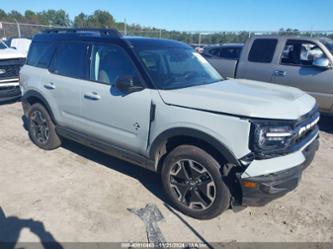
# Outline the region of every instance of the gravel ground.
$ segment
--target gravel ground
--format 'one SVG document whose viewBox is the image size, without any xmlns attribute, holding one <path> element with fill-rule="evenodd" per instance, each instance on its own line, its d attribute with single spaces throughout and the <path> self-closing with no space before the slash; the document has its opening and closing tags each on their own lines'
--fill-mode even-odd
<svg viewBox="0 0 333 249">
<path fill-rule="evenodd" d="M 33 242 L 43 240 L 63 242 L 112 242 L 147 241 L 147 237 L 145 223 L 128 208 L 143 208 L 148 204 L 156 205 L 164 218 L 154 224 L 160 228 L 161 234 L 166 241 L 172 241 L 247 242 L 333 242 L 333 236 L 333 118 L 323 118 L 320 123 L 321 131 L 321 146 L 312 165 L 304 172 L 302 180 L 297 189 L 264 207 L 248 208 L 236 213 L 229 210 L 213 220 L 201 221 L 184 216 L 167 208 L 157 175 L 142 169 L 72 142 L 66 142 L 62 148 L 48 152 L 39 149 L 31 143 L 22 122 L 22 111 L 20 103 L 13 103 L 0 106 L 0 221 L 0 239 L 24 242 L 28 241 Z"/>
</svg>

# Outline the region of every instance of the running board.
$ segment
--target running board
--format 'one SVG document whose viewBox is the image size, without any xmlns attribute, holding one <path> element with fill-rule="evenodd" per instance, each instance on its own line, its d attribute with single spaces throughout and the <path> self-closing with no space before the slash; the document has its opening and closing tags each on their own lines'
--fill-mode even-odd
<svg viewBox="0 0 333 249">
<path fill-rule="evenodd" d="M 155 162 L 152 160 L 136 153 L 131 152 L 104 141 L 102 141 L 99 139 L 93 138 L 90 136 L 74 130 L 72 129 L 59 126 L 56 126 L 56 131 L 59 135 L 74 141 L 102 152 L 111 156 L 113 156 L 126 161 L 142 167 L 152 171 L 156 171 L 155 168 Z"/>
</svg>

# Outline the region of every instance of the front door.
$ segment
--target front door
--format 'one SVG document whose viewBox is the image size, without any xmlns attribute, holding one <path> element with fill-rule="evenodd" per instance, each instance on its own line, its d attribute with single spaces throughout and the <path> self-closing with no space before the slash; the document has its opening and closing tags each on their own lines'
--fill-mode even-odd
<svg viewBox="0 0 333 249">
<path fill-rule="evenodd" d="M 126 52 L 119 45 L 101 44 L 99 45 L 92 45 L 90 61 L 90 81 L 83 86 L 81 96 L 81 113 L 86 125 L 82 128 L 86 131 L 84 132 L 120 148 L 127 149 L 142 154 L 145 152 L 147 145 L 150 121 L 151 94 L 150 89 L 145 89 L 137 92 L 127 93 L 119 90 L 116 86 L 116 81 L 124 76 L 138 79 L 134 82 L 139 82 L 139 75 L 135 67 Z"/>
<path fill-rule="evenodd" d="M 320 107 L 321 111 L 326 112 L 330 112 L 333 104 L 333 70 L 322 68 L 312 65 L 314 60 L 319 57 L 327 57 L 320 47 L 314 43 L 308 41 L 288 40 L 285 47 L 279 63 L 274 69 L 272 73 L 273 75 L 272 82 L 280 84 L 295 87 L 307 92 L 314 97 L 315 97 Z"/>
</svg>

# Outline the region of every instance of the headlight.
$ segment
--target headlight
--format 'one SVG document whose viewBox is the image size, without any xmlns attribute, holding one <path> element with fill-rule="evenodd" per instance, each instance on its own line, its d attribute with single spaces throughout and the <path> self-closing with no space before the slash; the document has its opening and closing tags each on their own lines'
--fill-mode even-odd
<svg viewBox="0 0 333 249">
<path fill-rule="evenodd" d="M 315 106 L 312 111 L 297 120 L 274 120 L 254 119 L 250 120 L 251 124 L 251 131 L 249 143 L 249 148 L 255 159 L 267 159 L 291 153 L 300 149 L 317 136 L 318 136 L 319 129 L 317 125 L 320 115 Z"/>
<path fill-rule="evenodd" d="M 266 124 L 254 123 L 252 125 L 252 141 L 250 141 L 250 147 L 253 152 L 260 154 L 268 154 L 280 151 L 285 149 L 291 144 L 293 137 L 294 133 L 292 127 L 288 125 L 284 125 L 278 126 Z"/>
</svg>

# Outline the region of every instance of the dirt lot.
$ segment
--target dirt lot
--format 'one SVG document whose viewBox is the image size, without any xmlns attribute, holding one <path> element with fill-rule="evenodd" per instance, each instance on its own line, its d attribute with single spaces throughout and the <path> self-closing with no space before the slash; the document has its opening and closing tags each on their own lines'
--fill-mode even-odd
<svg viewBox="0 0 333 249">
<path fill-rule="evenodd" d="M 198 221 L 170 211 L 165 205 L 165 197 L 160 188 L 158 175 L 74 143 L 66 142 L 62 148 L 50 152 L 42 151 L 30 142 L 26 131 L 23 127 L 22 114 L 20 102 L 0 106 L 0 239 L 25 241 L 54 240 L 60 242 L 92 242 L 147 241 L 145 222 L 127 209 L 132 208 L 144 208 L 148 203 L 156 205 L 165 219 L 154 224 L 160 228 L 161 234 L 167 241 L 198 241 L 205 240 L 211 242 L 252 241 L 256 242 L 267 241 L 303 241 L 328 242 L 333 240 L 333 119 L 323 118 L 321 122 L 321 147 L 313 163 L 304 173 L 302 181 L 296 190 L 264 207 L 258 208 L 247 208 L 235 214 L 231 209 L 216 219 L 208 221 Z"/>
</svg>

